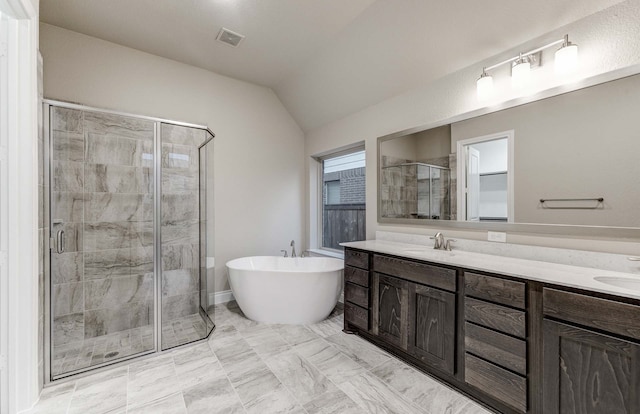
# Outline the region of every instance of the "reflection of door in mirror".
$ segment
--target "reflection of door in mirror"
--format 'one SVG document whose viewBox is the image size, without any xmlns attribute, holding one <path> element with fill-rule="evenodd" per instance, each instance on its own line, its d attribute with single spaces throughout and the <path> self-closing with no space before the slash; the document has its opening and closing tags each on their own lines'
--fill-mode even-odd
<svg viewBox="0 0 640 414">
<path fill-rule="evenodd" d="M 513 190 L 511 185 L 513 178 L 512 157 L 513 131 L 506 132 L 463 140 L 457 142 L 457 152 L 459 159 L 464 160 L 458 167 L 460 182 L 458 197 L 461 201 L 458 205 L 458 218 L 463 221 L 502 222 L 513 221 Z"/>
<path fill-rule="evenodd" d="M 480 215 L 479 210 L 480 206 L 480 175 L 479 171 L 480 161 L 480 152 L 472 146 L 466 146 L 466 221 L 480 221 Z"/>
</svg>

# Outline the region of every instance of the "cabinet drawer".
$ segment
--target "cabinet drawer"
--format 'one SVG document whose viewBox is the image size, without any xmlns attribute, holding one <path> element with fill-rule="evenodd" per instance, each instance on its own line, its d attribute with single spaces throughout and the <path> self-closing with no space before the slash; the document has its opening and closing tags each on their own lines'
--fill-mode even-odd
<svg viewBox="0 0 640 414">
<path fill-rule="evenodd" d="M 465 297 L 465 319 L 485 327 L 487 327 L 512 335 L 522 338 L 526 338 L 526 321 L 525 312 L 513 309 L 487 302 L 467 297 Z"/>
<path fill-rule="evenodd" d="M 369 254 L 365 252 L 356 251 L 349 249 L 345 249 L 345 265 L 353 266 L 359 268 L 367 270 L 369 269 Z"/>
<path fill-rule="evenodd" d="M 345 301 L 344 308 L 344 317 L 345 321 L 353 325 L 365 330 L 369 330 L 369 314 L 368 310 L 355 305 Z"/>
<path fill-rule="evenodd" d="M 543 288 L 543 304 L 544 314 L 559 319 L 603 330 L 628 337 L 640 339 L 640 306 L 623 303 L 549 288 Z"/>
<path fill-rule="evenodd" d="M 345 283 L 344 294 L 345 301 L 347 301 L 365 308 L 369 308 L 369 289 L 364 287 L 359 286 L 351 283 Z"/>
<path fill-rule="evenodd" d="M 444 268 L 427 264 L 377 255 L 373 256 L 373 269 L 378 272 L 402 278 L 408 280 L 446 290 L 456 292 L 456 271 L 452 269 Z"/>
<path fill-rule="evenodd" d="M 513 407 L 522 412 L 526 412 L 527 408 L 527 391 L 526 378 L 520 376 L 503 369 L 495 365 L 475 357 L 469 354 L 465 354 L 465 381 L 469 384 L 498 400 L 499 400 Z"/>
<path fill-rule="evenodd" d="M 365 287 L 369 287 L 370 282 L 369 281 L 369 273 L 368 271 L 349 266 L 345 266 L 344 271 L 344 275 L 345 281 L 353 283 Z"/>
<path fill-rule="evenodd" d="M 525 309 L 525 283 L 521 282 L 513 281 L 491 276 L 484 275 L 468 272 L 464 272 L 465 288 L 465 294 L 478 298 L 485 299 L 494 302 L 515 307 L 521 309 Z"/>
<path fill-rule="evenodd" d="M 509 369 L 522 375 L 526 375 L 526 342 L 473 324 L 465 323 L 465 350 L 475 355 L 500 366 Z"/>
</svg>

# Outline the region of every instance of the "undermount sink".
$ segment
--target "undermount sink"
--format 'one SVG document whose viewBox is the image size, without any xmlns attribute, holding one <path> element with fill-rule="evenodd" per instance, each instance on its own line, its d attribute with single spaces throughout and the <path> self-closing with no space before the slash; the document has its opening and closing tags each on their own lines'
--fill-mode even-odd
<svg viewBox="0 0 640 414">
<path fill-rule="evenodd" d="M 402 251 L 403 253 L 414 254 L 424 254 L 427 250 L 429 248 L 416 248 L 412 249 L 403 249 Z"/>
<path fill-rule="evenodd" d="M 594 280 L 609 285 L 626 289 L 640 291 L 640 278 L 632 278 L 616 277 L 602 276 L 600 277 L 595 277 Z"/>
<path fill-rule="evenodd" d="M 453 256 L 453 252 L 445 250 L 436 250 L 430 247 L 426 247 L 424 248 L 414 248 L 402 249 L 402 252 L 406 254 L 421 254 L 423 255 L 429 253 L 427 252 L 432 252 L 445 253 L 451 256 Z"/>
</svg>

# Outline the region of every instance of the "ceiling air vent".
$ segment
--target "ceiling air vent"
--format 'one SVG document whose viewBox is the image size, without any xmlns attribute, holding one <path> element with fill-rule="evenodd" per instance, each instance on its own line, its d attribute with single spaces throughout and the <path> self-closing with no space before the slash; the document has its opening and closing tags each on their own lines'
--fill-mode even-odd
<svg viewBox="0 0 640 414">
<path fill-rule="evenodd" d="M 244 38 L 245 36 L 241 35 L 223 27 L 220 31 L 216 39 L 217 40 L 233 47 L 237 47 Z"/>
</svg>

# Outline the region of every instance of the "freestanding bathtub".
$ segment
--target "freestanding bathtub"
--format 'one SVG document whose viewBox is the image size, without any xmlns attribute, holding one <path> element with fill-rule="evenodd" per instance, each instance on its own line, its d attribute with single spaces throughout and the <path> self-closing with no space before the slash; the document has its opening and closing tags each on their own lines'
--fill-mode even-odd
<svg viewBox="0 0 640 414">
<path fill-rule="evenodd" d="M 235 259 L 227 262 L 231 289 L 238 304 L 245 315 L 250 319 L 261 322 L 285 324 L 309 324 L 323 320 L 329 315 L 337 303 L 343 284 L 343 260 L 321 257 L 289 258 L 274 256 L 255 256 Z"/>
</svg>

